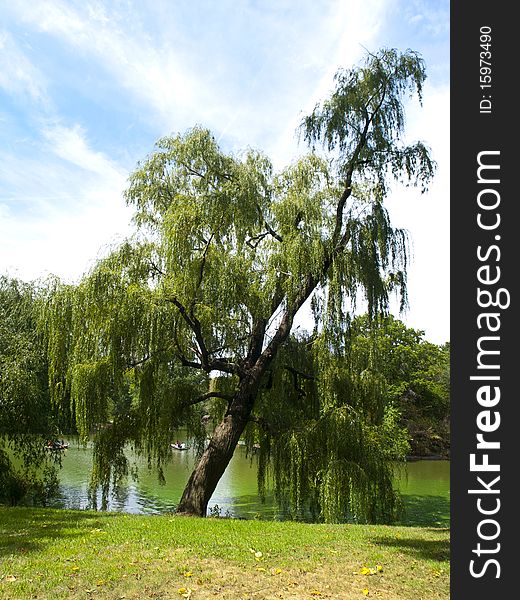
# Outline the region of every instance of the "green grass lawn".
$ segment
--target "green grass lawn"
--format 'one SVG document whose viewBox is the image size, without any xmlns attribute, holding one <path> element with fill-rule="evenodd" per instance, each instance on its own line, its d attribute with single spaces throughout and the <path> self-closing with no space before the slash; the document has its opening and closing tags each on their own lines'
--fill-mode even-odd
<svg viewBox="0 0 520 600">
<path fill-rule="evenodd" d="M 193 600 L 218 597 L 223 599 L 332 598 L 344 599 L 383 598 L 391 600 L 429 600 L 449 598 L 449 530 L 444 528 L 358 525 L 317 525 L 289 522 L 250 521 L 216 518 L 200 519 L 165 515 L 143 516 L 85 511 L 19 508 L 0 508 L 0 598 L 75 599 L 144 599 L 189 598 Z"/>
</svg>

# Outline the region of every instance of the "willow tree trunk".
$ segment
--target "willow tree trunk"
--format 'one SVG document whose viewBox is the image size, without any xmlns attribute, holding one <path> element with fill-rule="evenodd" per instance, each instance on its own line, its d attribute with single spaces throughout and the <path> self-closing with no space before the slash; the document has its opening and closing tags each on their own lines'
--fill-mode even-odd
<svg viewBox="0 0 520 600">
<path fill-rule="evenodd" d="M 293 323 L 294 316 L 317 285 L 319 279 L 309 275 L 293 303 L 288 306 L 276 332 L 263 352 L 262 347 L 267 321 L 260 322 L 254 336 L 254 342 L 251 347 L 250 365 L 246 375 L 242 378 L 237 392 L 223 420 L 216 428 L 207 447 L 189 479 L 177 508 L 177 513 L 198 516 L 206 516 L 207 505 L 217 485 L 232 457 L 241 435 L 250 417 L 260 386 L 261 379 L 276 356 L 280 347 L 288 337 Z M 324 268 L 326 272 L 332 260 L 326 259 Z M 275 309 L 280 301 L 274 302 Z"/>
<path fill-rule="evenodd" d="M 212 496 L 219 481 L 227 467 L 237 446 L 239 440 L 249 419 L 258 390 L 257 384 L 249 381 L 242 385 L 225 416 L 215 429 L 208 445 L 194 469 L 187 483 L 177 509 L 178 514 L 190 515 L 202 517 L 206 516 L 208 503 Z"/>
</svg>

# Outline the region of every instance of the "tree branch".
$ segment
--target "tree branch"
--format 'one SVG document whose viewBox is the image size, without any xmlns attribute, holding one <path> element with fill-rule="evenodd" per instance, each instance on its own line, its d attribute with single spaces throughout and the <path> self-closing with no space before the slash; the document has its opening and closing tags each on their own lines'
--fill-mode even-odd
<svg viewBox="0 0 520 600">
<path fill-rule="evenodd" d="M 253 324 L 250 336 L 250 342 L 247 355 L 245 361 L 244 361 L 246 365 L 250 366 L 256 362 L 261 353 L 264 340 L 267 323 L 266 319 L 258 318 Z"/>
<path fill-rule="evenodd" d="M 195 306 L 197 293 L 202 283 L 205 264 L 208 251 L 212 240 L 214 236 L 214 233 L 211 233 L 209 240 L 206 242 L 204 250 L 202 255 L 201 262 L 198 279 L 194 294 L 193 299 L 190 306 L 190 317 L 194 320 L 194 308 Z"/>
<path fill-rule="evenodd" d="M 165 273 L 158 267 L 154 261 L 150 259 L 150 262 L 149 260 L 151 270 L 158 275 L 163 276 L 165 276 Z"/>
<path fill-rule="evenodd" d="M 143 364 L 152 358 L 166 351 L 168 349 L 164 348 L 163 348 L 149 354 L 141 359 L 137 360 L 131 360 L 127 361 L 127 368 L 134 368 L 139 366 Z"/>
<path fill-rule="evenodd" d="M 276 239 L 280 242 L 284 241 L 283 240 L 282 236 L 276 233 L 268 223 L 264 220 L 264 223 L 270 235 Z"/>
<path fill-rule="evenodd" d="M 362 149 L 366 143 L 369 127 L 371 122 L 371 118 L 367 118 L 365 122 L 365 126 L 352 156 L 350 160 L 346 178 L 344 190 L 338 204 L 336 213 L 335 226 L 332 239 L 334 245 L 336 245 L 340 237 L 343 224 L 343 214 L 346 203 L 352 192 L 352 181 L 354 172 Z"/>
<path fill-rule="evenodd" d="M 386 86 L 383 86 L 380 100 L 371 114 L 368 113 L 368 106 L 377 93 L 375 93 L 370 97 L 365 107 L 365 124 L 351 158 L 348 162 L 349 166 L 347 172 L 344 189 L 337 208 L 334 233 L 332 239 L 335 246 L 340 239 L 340 245 L 344 244 L 345 240 L 346 232 L 340 237 L 343 224 L 343 214 L 345 205 L 352 192 L 352 181 L 354 173 L 357 167 L 365 162 L 358 159 L 367 142 L 369 129 L 375 117 L 381 108 L 383 104 L 386 94 Z"/>
<path fill-rule="evenodd" d="M 266 236 L 270 234 L 270 233 L 271 232 L 267 231 L 262 233 L 255 236 L 253 236 L 247 240 L 246 239 L 246 243 L 250 248 L 255 249 L 259 244 Z"/>
<path fill-rule="evenodd" d="M 274 238 L 280 242 L 282 242 L 284 238 L 280 235 L 270 226 L 262 212 L 261 207 L 257 204 L 256 203 L 256 207 L 261 218 L 268 233 Z"/>
<path fill-rule="evenodd" d="M 196 317 L 190 315 L 182 303 L 174 296 L 170 296 L 165 298 L 177 307 L 182 317 L 194 334 L 198 346 L 200 351 L 201 362 L 205 370 L 210 371 L 208 358 L 209 354 L 203 337 L 200 323 Z"/>
<path fill-rule="evenodd" d="M 229 401 L 233 401 L 234 396 L 230 394 L 226 394 L 222 392 L 214 391 L 210 391 L 206 393 L 199 396 L 192 400 L 185 403 L 186 406 L 194 405 L 209 399 L 213 397 L 216 398 L 221 398 Z"/>
<path fill-rule="evenodd" d="M 283 368 L 287 370 L 293 374 L 301 377 L 308 380 L 312 380 L 314 381 L 318 379 L 314 376 L 307 374 L 292 367 L 285 364 Z"/>
</svg>

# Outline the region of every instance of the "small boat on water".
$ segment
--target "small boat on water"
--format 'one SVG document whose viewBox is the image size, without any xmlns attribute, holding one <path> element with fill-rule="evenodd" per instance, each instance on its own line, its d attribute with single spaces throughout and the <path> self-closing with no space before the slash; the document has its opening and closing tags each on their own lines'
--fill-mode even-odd
<svg viewBox="0 0 520 600">
<path fill-rule="evenodd" d="M 187 450 L 188 448 L 188 446 L 183 442 L 178 442 L 174 443 L 171 443 L 170 446 L 173 449 L 181 451 L 183 450 Z"/>
<path fill-rule="evenodd" d="M 67 449 L 70 445 L 62 440 L 61 441 L 57 440 L 50 440 L 46 443 L 45 447 L 46 449 L 54 451 L 61 451 Z"/>
</svg>

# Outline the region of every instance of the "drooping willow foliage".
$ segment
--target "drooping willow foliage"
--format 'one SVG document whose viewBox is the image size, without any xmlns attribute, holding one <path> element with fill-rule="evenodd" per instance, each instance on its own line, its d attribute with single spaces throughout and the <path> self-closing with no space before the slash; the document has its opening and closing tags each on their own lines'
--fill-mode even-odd
<svg viewBox="0 0 520 600">
<path fill-rule="evenodd" d="M 324 334 L 308 337 L 292 338 L 283 351 L 258 402 L 255 415 L 260 428 L 249 427 L 249 435 L 261 441 L 257 455 L 259 466 L 259 489 L 264 493 L 268 485 L 272 485 L 279 504 L 292 517 L 327 521 L 390 522 L 399 514 L 400 502 L 392 487 L 394 469 L 392 461 L 403 459 L 409 447 L 406 433 L 399 424 L 399 415 L 396 405 L 387 401 L 387 382 L 379 369 L 375 340 L 380 333 L 378 324 L 373 322 L 368 343 L 374 346 L 374 353 L 368 355 L 351 347 L 346 351 L 335 352 L 328 347 Z M 347 345 L 353 332 L 345 332 L 344 337 Z"/>
<path fill-rule="evenodd" d="M 302 121 L 301 132 L 311 151 L 276 174 L 268 157 L 253 149 L 237 154 L 223 152 L 210 132 L 200 127 L 158 141 L 155 150 L 131 174 L 125 200 L 135 208 L 136 233 L 98 263 L 77 286 L 59 286 L 50 296 L 44 316 L 48 342 L 51 397 L 55 405 L 72 414 L 81 437 L 97 432 L 92 488 L 101 485 L 104 493 L 128 470 L 123 449 L 128 441 L 148 456 L 151 465 L 163 466 L 173 431 L 182 424 L 202 443 L 206 433 L 200 419 L 205 412 L 228 423 L 233 440 L 243 432 L 250 446 L 260 443 L 260 487 L 272 473 L 280 503 L 288 503 L 296 514 L 308 509 L 327 522 L 351 517 L 366 520 L 390 519 L 396 507 L 388 464 L 390 440 L 396 438 L 395 415 L 384 401 L 384 386 L 374 362 L 361 368 L 349 351 L 348 326 L 359 298 L 365 298 L 371 322 L 387 311 L 390 294 L 397 293 L 406 302 L 407 239 L 405 232 L 393 227 L 383 203 L 393 179 L 425 188 L 435 168 L 423 143 L 403 144 L 405 95 L 421 94 L 425 74 L 423 62 L 416 53 L 387 50 L 369 56 L 361 66 L 337 73 L 335 92 Z M 314 330 L 307 340 L 294 340 L 290 335 L 296 315 L 307 300 L 313 305 Z M 222 471 L 231 455 L 222 428 L 203 453 Z"/>
<path fill-rule="evenodd" d="M 133 280 L 129 286 L 120 272 L 126 259 L 139 260 L 129 245 L 125 245 L 103 262 L 77 287 L 68 286 L 53 290 L 49 295 L 47 307 L 44 313 L 49 351 L 49 377 L 53 401 L 58 409 L 73 415 L 75 428 L 84 443 L 94 434 L 94 456 L 91 483 L 92 504 L 96 505 L 97 489 L 102 488 L 102 507 L 106 506 L 110 487 L 115 488 L 130 471 L 124 450 L 126 444 L 131 443 L 135 451 L 148 457 L 150 467 L 157 466 L 161 480 L 163 464 L 170 454 L 169 443 L 177 428 L 187 425 L 189 434 L 201 443 L 205 433 L 201 425 L 201 408 L 184 404 L 186 398 L 196 398 L 206 378 L 179 364 L 164 341 L 173 327 L 171 311 L 158 309 L 146 277 L 139 281 L 134 270 L 129 275 Z"/>
<path fill-rule="evenodd" d="M 45 450 L 44 445 L 48 438 L 55 435 L 59 422 L 51 408 L 47 377 L 47 365 L 44 340 L 37 326 L 41 289 L 38 285 L 27 283 L 1 275 L 0 280 L 0 503 L 17 504 L 22 502 L 44 504 L 56 491 L 57 483 L 54 456 Z"/>
</svg>

